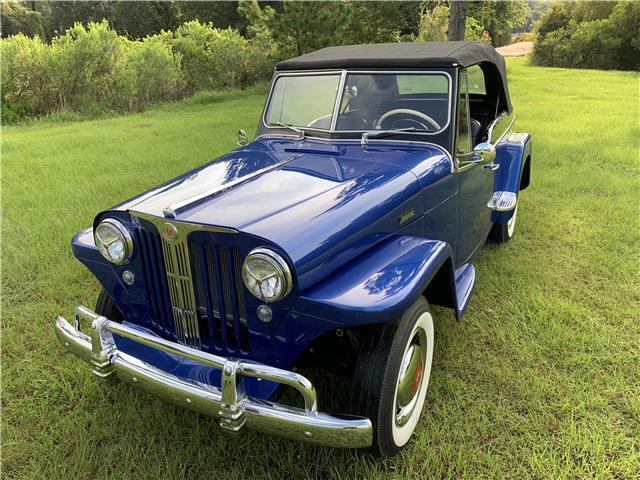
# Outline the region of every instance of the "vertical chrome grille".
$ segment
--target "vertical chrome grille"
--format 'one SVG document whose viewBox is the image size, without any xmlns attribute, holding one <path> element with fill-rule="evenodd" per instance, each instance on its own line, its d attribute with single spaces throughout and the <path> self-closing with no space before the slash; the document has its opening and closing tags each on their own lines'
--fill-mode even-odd
<svg viewBox="0 0 640 480">
<path fill-rule="evenodd" d="M 148 218 L 154 225 L 142 221 L 136 232 L 136 239 L 146 281 L 150 314 L 161 333 L 174 337 L 178 342 L 199 349 L 237 354 L 249 353 L 249 332 L 241 276 L 242 257 L 238 248 L 221 241 L 222 237 L 193 229 L 190 225 L 173 222 L 181 231 L 176 241 L 168 241 L 158 232 L 162 225 L 161 219 Z"/>
<path fill-rule="evenodd" d="M 176 336 L 179 342 L 194 348 L 201 348 L 201 342 L 196 303 L 187 245 L 184 241 L 169 242 L 162 238 L 162 245 L 165 266 L 169 288 Z"/>
</svg>

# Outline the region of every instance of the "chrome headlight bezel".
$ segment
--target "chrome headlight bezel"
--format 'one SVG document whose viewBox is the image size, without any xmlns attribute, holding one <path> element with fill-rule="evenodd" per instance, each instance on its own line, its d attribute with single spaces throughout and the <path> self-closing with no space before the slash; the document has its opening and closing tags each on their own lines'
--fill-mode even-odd
<svg viewBox="0 0 640 480">
<path fill-rule="evenodd" d="M 133 239 L 129 231 L 123 223 L 113 218 L 106 218 L 100 222 L 94 231 L 94 243 L 104 258 L 115 265 L 123 265 L 129 262 L 132 258 L 134 246 L 133 243 Z M 124 257 L 120 260 L 115 260 L 109 255 L 107 250 L 108 246 L 117 241 L 122 241 L 124 248 Z M 117 238 L 107 243 L 105 242 L 99 237 L 98 232 L 101 227 L 106 227 L 113 231 Z"/>
<path fill-rule="evenodd" d="M 283 299 L 290 293 L 293 287 L 293 279 L 291 271 L 287 263 L 282 256 L 270 249 L 262 247 L 252 249 L 243 262 L 241 274 L 244 286 L 253 296 L 267 303 L 272 303 Z M 259 259 L 264 261 L 274 268 L 274 274 L 279 277 L 282 287 L 278 295 L 268 298 L 263 295 L 261 290 L 257 293 L 247 282 L 245 276 L 245 272 L 252 276 L 256 280 L 261 281 L 266 279 L 266 277 L 258 278 L 254 275 L 248 267 L 249 263 L 255 259 Z"/>
</svg>

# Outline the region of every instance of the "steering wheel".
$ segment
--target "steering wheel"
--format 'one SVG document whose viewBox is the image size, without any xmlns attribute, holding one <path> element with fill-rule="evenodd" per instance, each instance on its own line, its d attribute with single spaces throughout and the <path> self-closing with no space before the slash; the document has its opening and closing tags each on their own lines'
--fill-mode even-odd
<svg viewBox="0 0 640 480">
<path fill-rule="evenodd" d="M 432 127 L 433 131 L 437 131 L 441 129 L 440 125 L 431 117 L 421 112 L 411 109 L 393 109 L 383 114 L 378 120 L 375 127 L 377 129 L 382 129 L 383 122 L 389 118 L 396 115 L 406 115 L 417 118 L 426 122 Z M 430 130 L 423 122 L 413 119 L 402 119 L 421 125 L 425 130 L 429 131 Z M 398 122 L 397 120 L 394 124 Z"/>
</svg>

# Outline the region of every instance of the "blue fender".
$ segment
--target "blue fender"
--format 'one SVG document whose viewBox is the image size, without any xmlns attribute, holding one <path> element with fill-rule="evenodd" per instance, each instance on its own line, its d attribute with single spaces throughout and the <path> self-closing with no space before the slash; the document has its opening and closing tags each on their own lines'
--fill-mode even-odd
<svg viewBox="0 0 640 480">
<path fill-rule="evenodd" d="M 525 189 L 529 184 L 530 178 L 532 139 L 531 135 L 526 133 L 512 133 L 504 142 L 497 146 L 496 151 L 496 157 L 494 162 L 500 165 L 500 168 L 496 171 L 495 175 L 494 192 L 503 191 L 518 193 L 521 190 Z M 511 217 L 514 211 L 507 211 L 503 212 L 493 211 L 491 221 L 497 224 L 506 223 Z"/>
<path fill-rule="evenodd" d="M 321 282 L 303 293 L 294 309 L 298 312 L 331 321 L 336 328 L 357 326 L 385 322 L 401 314 L 412 304 L 419 295 L 427 294 L 434 278 L 441 284 L 436 288 L 431 290 L 436 303 L 457 308 L 456 289 L 452 261 L 451 248 L 446 242 L 411 236 L 394 236 L 378 245 L 372 250 L 358 257 Z M 438 302 L 438 297 L 445 300 Z"/>
</svg>

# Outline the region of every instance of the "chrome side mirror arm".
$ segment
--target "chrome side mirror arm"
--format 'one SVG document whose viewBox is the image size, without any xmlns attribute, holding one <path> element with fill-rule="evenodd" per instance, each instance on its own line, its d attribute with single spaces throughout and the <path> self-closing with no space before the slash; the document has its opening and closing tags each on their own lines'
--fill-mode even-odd
<svg viewBox="0 0 640 480">
<path fill-rule="evenodd" d="M 241 130 L 238 130 L 238 138 L 237 145 L 239 146 L 243 146 L 247 144 L 248 142 L 246 131 L 243 130 L 243 129 L 239 129 Z"/>
<path fill-rule="evenodd" d="M 485 164 L 482 166 L 491 165 L 491 170 L 495 170 L 498 168 L 493 168 L 496 164 L 492 163 L 496 156 L 496 150 L 494 145 L 486 141 L 480 143 L 474 147 L 473 151 L 465 153 L 459 154 L 456 157 L 457 163 L 457 167 L 463 169 L 472 165 L 479 164 Z"/>
</svg>

